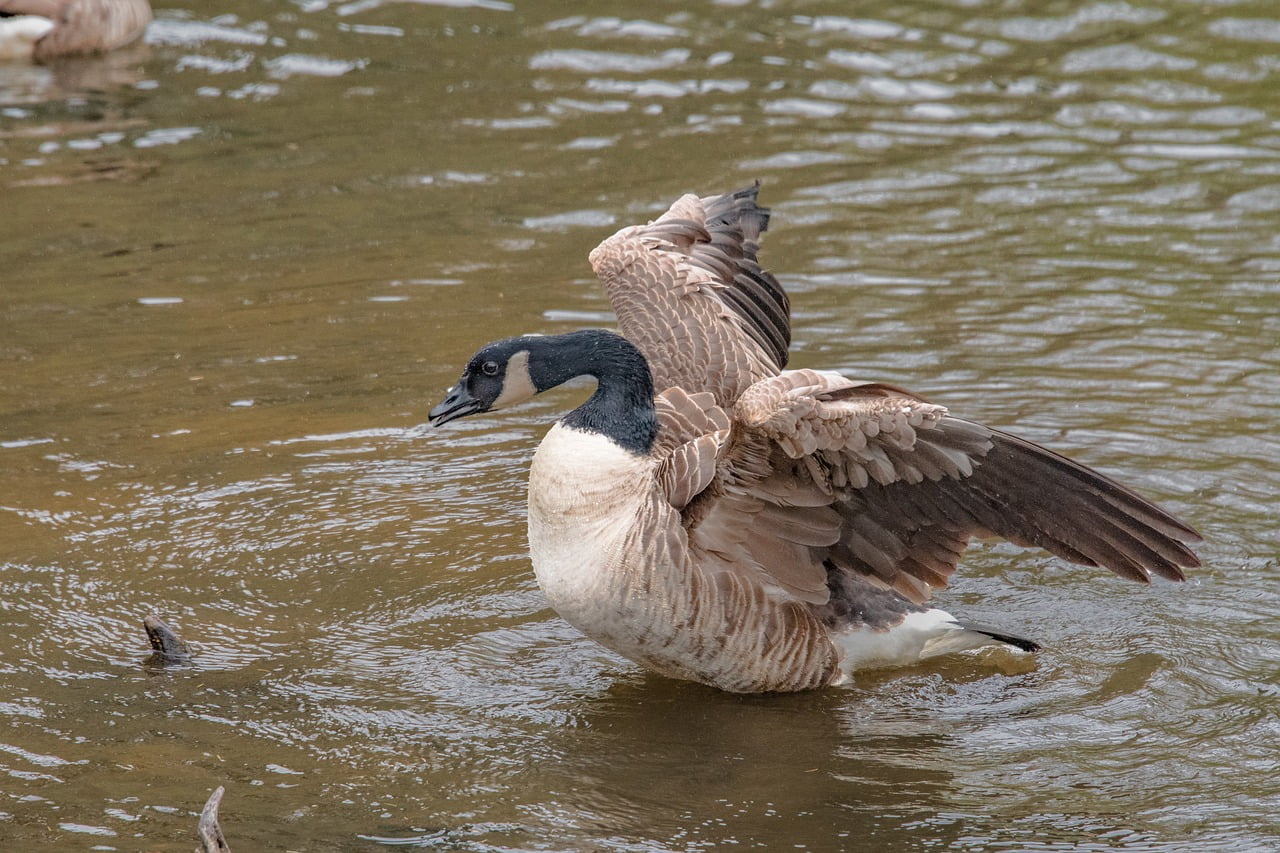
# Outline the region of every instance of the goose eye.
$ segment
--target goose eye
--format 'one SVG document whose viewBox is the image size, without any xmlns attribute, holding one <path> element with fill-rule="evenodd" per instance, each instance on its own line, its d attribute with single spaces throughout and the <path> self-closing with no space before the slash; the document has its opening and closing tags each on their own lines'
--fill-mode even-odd
<svg viewBox="0 0 1280 853">
<path fill-rule="evenodd" d="M 493 361 L 486 361 L 481 365 L 481 370 L 484 375 L 492 377 L 497 375 L 499 371 L 499 365 Z"/>
</svg>

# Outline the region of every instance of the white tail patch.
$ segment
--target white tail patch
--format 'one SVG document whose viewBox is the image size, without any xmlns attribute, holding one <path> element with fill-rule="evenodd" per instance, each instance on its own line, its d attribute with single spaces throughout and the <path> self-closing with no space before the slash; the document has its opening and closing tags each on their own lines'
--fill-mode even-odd
<svg viewBox="0 0 1280 853">
<path fill-rule="evenodd" d="M 43 17 L 26 15 L 0 19 L 0 61 L 8 61 L 25 59 L 29 60 L 32 56 L 35 43 L 54 28 L 54 21 Z"/>
<path fill-rule="evenodd" d="M 840 667 L 844 677 L 855 670 L 909 665 L 928 658 L 1002 643 L 988 635 L 965 629 L 947 612 L 936 608 L 906 615 L 902 622 L 887 630 L 876 630 L 865 627 L 834 633 L 831 638 L 843 654 Z"/>
</svg>

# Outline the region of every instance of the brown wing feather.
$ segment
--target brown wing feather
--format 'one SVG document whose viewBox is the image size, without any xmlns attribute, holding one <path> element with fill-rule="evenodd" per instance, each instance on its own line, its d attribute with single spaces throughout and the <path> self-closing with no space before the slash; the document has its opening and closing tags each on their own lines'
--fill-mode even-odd
<svg viewBox="0 0 1280 853">
<path fill-rule="evenodd" d="M 744 393 L 734 410 L 730 437 L 721 450 L 717 476 L 684 510 L 691 548 L 707 553 L 752 554 L 742 570 L 787 589 L 810 603 L 821 603 L 830 570 L 855 572 L 920 604 L 934 589 L 945 586 L 971 536 L 998 535 L 1020 545 L 1040 547 L 1071 562 L 1107 568 L 1123 577 L 1146 582 L 1153 573 L 1172 580 L 1183 580 L 1182 568 L 1200 565 L 1187 543 L 1200 540 L 1195 530 L 1106 476 L 1020 438 L 948 415 L 944 408 L 886 385 L 859 385 L 834 374 L 799 370 L 763 380 Z"/>
<path fill-rule="evenodd" d="M 624 228 L 598 246 L 589 256 L 594 270 L 604 284 L 623 334 L 640 348 L 649 363 L 658 390 L 679 386 L 689 392 L 710 391 L 721 406 L 730 406 L 754 381 L 777 374 L 786 364 L 790 339 L 789 302 L 777 280 L 757 263 L 758 239 L 768 225 L 769 212 L 756 204 L 758 185 L 733 193 L 701 199 L 691 194 L 682 197 L 662 216 L 647 225 Z"/>
<path fill-rule="evenodd" d="M 730 429 L 730 420 L 728 414 L 716 405 L 712 395 L 704 392 L 690 394 L 681 388 L 675 387 L 666 390 L 655 397 L 655 407 L 660 429 L 653 454 L 662 457 L 678 446 L 710 433 Z"/>
<path fill-rule="evenodd" d="M 708 199 L 686 194 L 651 224 L 623 229 L 591 252 L 591 264 L 608 291 L 622 330 L 646 355 L 659 390 L 659 477 L 666 500 L 680 512 L 690 551 L 706 571 L 761 590 L 776 589 L 811 606 L 827 603 L 829 572 L 854 572 L 919 604 L 947 583 L 971 537 L 997 535 L 1083 565 L 1102 566 L 1130 580 L 1183 579 L 1182 567 L 1200 564 L 1187 544 L 1200 539 L 1192 528 L 1107 477 L 1030 442 L 948 414 L 946 410 L 896 386 L 857 383 L 835 374 L 806 370 L 784 372 L 790 337 L 788 299 L 775 279 L 757 264 L 758 239 L 769 223 L 753 188 Z"/>
</svg>

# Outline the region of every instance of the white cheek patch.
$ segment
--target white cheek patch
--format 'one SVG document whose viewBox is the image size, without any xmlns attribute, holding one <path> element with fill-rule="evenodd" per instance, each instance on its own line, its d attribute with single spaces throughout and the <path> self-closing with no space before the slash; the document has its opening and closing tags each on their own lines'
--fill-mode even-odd
<svg viewBox="0 0 1280 853">
<path fill-rule="evenodd" d="M 528 350 L 521 350 L 513 355 L 508 361 L 503 381 L 502 393 L 495 399 L 489 409 L 494 410 L 522 402 L 535 396 L 538 392 L 531 379 L 528 368 L 529 354 Z"/>
</svg>

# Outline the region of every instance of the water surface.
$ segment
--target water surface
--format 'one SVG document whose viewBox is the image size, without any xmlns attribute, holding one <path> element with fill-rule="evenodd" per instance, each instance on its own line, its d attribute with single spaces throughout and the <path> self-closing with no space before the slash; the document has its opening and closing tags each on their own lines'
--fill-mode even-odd
<svg viewBox="0 0 1280 853">
<path fill-rule="evenodd" d="M 825 850 L 1257 850 L 1274 848 L 1280 795 L 1277 504 L 1280 335 L 1280 19 L 1270 3 L 911 3 L 706 4 L 680 9 L 616 3 L 422 3 L 235 0 L 215 6 L 162 4 L 142 49 L 45 68 L 0 67 L 0 362 L 0 838 L 15 849 L 190 850 L 200 804 L 224 784 L 223 824 L 233 849 L 379 850 L 398 841 L 463 850 L 697 849 L 739 846 Z M 759 178 L 776 216 L 763 255 L 793 295 L 796 364 L 909 386 L 962 414 L 1040 440 L 1123 479 L 1203 530 L 1205 566 L 1186 584 L 1143 587 L 1005 545 L 974 547 L 941 605 L 1042 641 L 1047 650 L 1030 662 L 1003 651 L 862 677 L 852 688 L 788 697 L 734 697 L 649 676 L 582 638 L 547 609 L 528 568 L 523 531 L 526 462 L 547 423 L 583 395 L 566 388 L 516 411 L 427 431 L 424 416 L 479 343 L 504 335 L 611 323 L 585 254 L 618 226 L 650 219 L 681 192 L 732 189 Z M 141 617 L 156 610 L 199 651 L 190 668 L 149 668 Z"/>
</svg>

